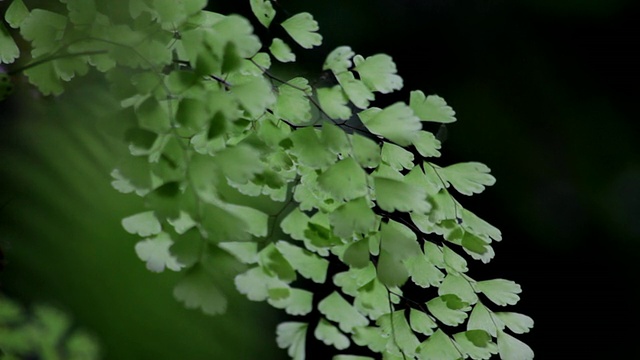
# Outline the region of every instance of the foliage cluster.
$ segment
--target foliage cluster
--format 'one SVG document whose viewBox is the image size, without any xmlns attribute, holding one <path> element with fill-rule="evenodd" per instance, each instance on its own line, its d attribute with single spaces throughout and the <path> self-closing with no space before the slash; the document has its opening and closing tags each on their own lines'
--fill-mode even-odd
<svg viewBox="0 0 640 360">
<path fill-rule="evenodd" d="M 70 330 L 71 322 L 64 313 L 53 307 L 41 305 L 36 306 L 30 314 L 7 298 L 0 297 L 0 358 L 8 360 L 32 358 L 45 359 L 62 359 L 77 360 L 98 358 L 100 353 L 99 348 L 95 340 L 83 331 L 76 329 Z"/>
<path fill-rule="evenodd" d="M 345 45 L 328 53 L 322 69 L 332 84 L 319 86 L 301 75 L 284 80 L 272 68 L 272 63 L 295 63 L 296 52 L 321 45 L 322 39 L 313 16 L 305 12 L 292 15 L 270 0 L 250 0 L 251 9 L 261 27 L 283 29 L 286 38 L 258 39 L 246 17 L 207 12 L 205 0 L 138 0 L 102 2 L 90 0 L 61 0 L 47 8 L 29 9 L 22 0 L 14 0 L 5 13 L 4 20 L 31 44 L 30 61 L 9 74 L 23 73 L 45 96 L 62 94 L 66 82 L 91 72 L 104 74 L 121 104 L 119 114 L 110 122 L 108 131 L 126 141 L 131 154 L 111 173 L 116 190 L 144 197 L 149 210 L 122 219 L 124 230 L 142 237 L 134 249 L 151 272 L 174 271 L 184 273 L 174 289 L 174 297 L 188 306 L 213 315 L 226 311 L 226 296 L 215 286 L 234 270 L 236 288 L 251 300 L 264 301 L 292 316 L 304 316 L 317 309 L 320 318 L 280 323 L 276 330 L 277 343 L 294 359 L 305 359 L 307 333 L 342 353 L 357 346 L 382 355 L 384 359 L 488 359 L 495 353 L 506 359 L 533 359 L 532 350 L 509 333 L 526 333 L 533 325 L 531 318 L 518 313 L 492 310 L 519 301 L 520 285 L 505 279 L 475 280 L 468 275 L 467 257 L 487 263 L 495 256 L 490 243 L 502 240 L 500 231 L 462 206 L 453 195 L 471 196 L 496 183 L 487 166 L 476 162 L 437 166 L 442 142 L 422 126 L 424 122 L 447 124 L 456 121 L 454 112 L 441 97 L 411 90 L 408 101 L 376 108 L 376 96 L 400 90 L 404 84 L 391 57 L 383 54 L 361 56 Z M 7 64 L 22 56 L 7 26 L 1 25 L 0 60 Z M 331 284 L 335 289 L 319 300 L 305 283 Z M 9 75 L 2 73 L 1 90 L 4 97 L 12 90 Z M 372 359 L 345 353 L 333 357 L 340 360 Z M 429 296 L 414 299 L 409 293 Z"/>
</svg>

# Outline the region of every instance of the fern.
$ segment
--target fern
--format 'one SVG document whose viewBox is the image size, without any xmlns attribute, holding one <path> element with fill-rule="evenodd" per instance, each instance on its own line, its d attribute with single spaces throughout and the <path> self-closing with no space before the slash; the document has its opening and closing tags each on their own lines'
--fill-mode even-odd
<svg viewBox="0 0 640 360">
<path fill-rule="evenodd" d="M 205 11 L 206 0 L 186 0 L 181 2 L 130 0 L 122 12 L 104 2 L 64 0 L 64 13 L 48 9 L 28 9 L 21 0 L 14 0 L 5 13 L 5 21 L 31 43 L 31 57 L 26 65 L 12 69 L 11 75 L 21 72 L 45 95 L 63 93 L 65 83 L 90 71 L 105 74 L 122 106 L 117 121 L 132 156 L 112 171 L 114 189 L 144 197 L 149 209 L 122 220 L 125 230 L 143 237 L 134 249 L 150 271 L 182 271 L 183 277 L 174 288 L 174 296 L 188 307 L 213 315 L 226 310 L 225 294 L 215 285 L 222 265 L 232 256 L 241 267 L 235 278 L 236 289 L 252 300 L 265 301 L 293 316 L 308 315 L 316 304 L 320 317 L 309 322 L 287 320 L 276 328 L 277 342 L 293 359 L 304 359 L 307 333 L 340 352 L 360 345 L 388 359 L 488 359 L 495 353 L 506 359 L 531 359 L 532 349 L 508 333 L 526 333 L 534 324 L 526 315 L 491 310 L 518 302 L 521 289 L 516 283 L 503 279 L 475 280 L 468 275 L 467 257 L 487 263 L 495 255 L 490 243 L 501 240 L 501 232 L 463 207 L 455 197 L 476 195 L 496 181 L 485 164 L 470 162 L 443 166 L 436 163 L 442 146 L 436 136 L 423 129 L 423 122 L 450 123 L 456 121 L 455 113 L 442 98 L 412 90 L 407 102 L 397 102 L 383 108 L 373 106 L 378 95 L 400 90 L 404 84 L 391 57 L 381 54 L 363 57 L 345 45 L 329 52 L 323 66 L 336 80 L 329 86 L 315 87 L 312 80 L 299 75 L 286 80 L 271 69 L 272 62 L 295 62 L 296 52 L 321 45 L 318 24 L 310 13 L 282 14 L 282 22 L 271 1 L 249 1 L 260 27 L 281 27 L 289 38 L 274 38 L 262 43 L 247 18 Z M 0 61 L 10 63 L 20 55 L 10 32 L 3 27 L 0 42 Z M 335 287 L 326 298 L 314 299 L 313 290 L 300 288 L 300 278 Z M 432 298 L 411 298 L 409 289 L 435 288 Z M 6 73 L 0 80 L 0 95 L 7 96 L 11 89 Z M 347 270 L 334 274 L 328 270 L 341 262 Z M 369 358 L 343 354 L 335 359 L 364 359 Z"/>
</svg>

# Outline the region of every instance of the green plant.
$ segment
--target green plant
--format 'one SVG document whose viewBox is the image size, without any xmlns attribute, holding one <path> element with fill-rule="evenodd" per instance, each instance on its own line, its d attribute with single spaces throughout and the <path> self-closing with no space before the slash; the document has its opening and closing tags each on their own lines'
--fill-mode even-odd
<svg viewBox="0 0 640 360">
<path fill-rule="evenodd" d="M 204 10 L 207 1 L 125 0 L 106 2 L 65 0 L 46 9 L 28 9 L 22 0 L 14 0 L 5 13 L 5 21 L 31 43 L 31 59 L 8 74 L 23 73 L 45 96 L 62 94 L 65 82 L 90 72 L 104 75 L 122 106 L 109 122 L 109 131 L 127 142 L 131 155 L 112 171 L 115 189 L 144 197 L 149 209 L 122 220 L 124 230 L 144 237 L 134 248 L 151 272 L 178 271 L 185 275 L 174 288 L 174 296 L 186 305 L 212 315 L 226 311 L 226 298 L 216 285 L 234 273 L 236 289 L 253 301 L 265 301 L 295 317 L 319 311 L 317 319 L 284 322 L 276 328 L 277 342 L 293 359 L 305 359 L 306 334 L 311 329 L 315 338 L 342 351 L 355 344 L 390 359 L 455 359 L 462 358 L 487 359 L 498 352 L 503 359 L 532 359 L 532 350 L 507 332 L 525 333 L 534 325 L 530 317 L 512 312 L 495 312 L 488 307 L 512 305 L 519 301 L 520 285 L 504 279 L 477 281 L 468 276 L 467 260 L 460 253 L 486 263 L 494 256 L 490 243 L 501 240 L 500 231 L 461 206 L 451 190 L 467 197 L 481 192 L 496 181 L 484 164 L 472 162 L 440 166 L 432 160 L 440 156 L 440 142 L 432 133 L 422 129 L 422 122 L 449 123 L 456 121 L 455 114 L 442 98 L 411 90 L 408 104 L 399 101 L 383 108 L 375 107 L 376 94 L 387 94 L 403 88 L 392 58 L 383 54 L 363 57 L 344 45 L 330 52 L 322 66 L 332 85 L 315 86 L 304 76 L 285 78 L 272 62 L 295 63 L 297 47 L 308 49 L 322 44 L 317 23 L 309 13 L 290 15 L 276 10 L 277 2 L 250 0 L 251 8 L 262 27 L 281 27 L 288 38 L 271 38 L 269 47 L 263 46 L 248 20 L 238 15 L 224 15 Z M 8 64 L 21 56 L 4 24 L 0 41 L 0 60 Z M 335 287 L 328 295 L 316 300 L 301 278 Z M 3 73 L 0 91 L 4 97 L 13 89 Z M 333 359 L 367 359 L 343 353 Z"/>
<path fill-rule="evenodd" d="M 75 329 L 70 329 L 71 322 L 61 311 L 50 306 L 41 305 L 34 307 L 32 314 L 28 314 L 13 302 L 0 296 L 0 358 L 8 360 L 32 358 L 45 359 L 68 359 L 72 360 L 95 359 L 99 357 L 99 349 L 97 343 L 92 337 L 81 330 Z"/>
</svg>

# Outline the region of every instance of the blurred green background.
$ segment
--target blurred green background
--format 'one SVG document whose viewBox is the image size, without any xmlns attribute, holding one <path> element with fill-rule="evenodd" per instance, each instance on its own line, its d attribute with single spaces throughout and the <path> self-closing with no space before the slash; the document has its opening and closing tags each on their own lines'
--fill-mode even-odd
<svg viewBox="0 0 640 360">
<path fill-rule="evenodd" d="M 368 55 L 383 52 L 394 56 L 407 93 L 387 97 L 385 101 L 406 100 L 409 89 L 442 95 L 456 111 L 459 122 L 449 126 L 441 164 L 473 160 L 488 163 L 499 182 L 480 196 L 460 199 L 461 203 L 502 230 L 505 241 L 495 246 L 497 257 L 491 264 L 472 268 L 476 278 L 506 277 L 523 285 L 522 301 L 514 309 L 533 317 L 536 322 L 533 332 L 519 337 L 534 349 L 537 358 L 625 358 L 634 353 L 634 333 L 625 329 L 638 319 L 637 266 L 639 257 L 640 225 L 635 217 L 640 213 L 640 127 L 636 107 L 640 39 L 634 32 L 640 11 L 637 3 L 629 0 L 578 1 L 528 0 L 364 0 L 308 2 L 279 0 L 291 14 L 308 10 L 318 19 L 325 42 L 321 48 L 298 54 L 310 77 L 318 76 L 325 55 L 337 45 L 350 45 L 357 53 Z M 20 95 L 1 103 L 0 201 L 7 203 L 0 212 L 0 244 L 5 250 L 8 264 L 0 276 L 2 291 L 25 304 L 43 300 L 65 309 L 80 325 L 100 337 L 110 359 L 250 359 L 283 358 L 283 352 L 275 350 L 273 313 L 266 307 L 233 296 L 227 316 L 211 318 L 184 309 L 171 297 L 172 274 L 150 274 L 132 250 L 135 239 L 120 229 L 120 219 L 143 208 L 134 196 L 120 195 L 110 188 L 108 172 L 120 153 L 120 145 L 99 134 L 95 127 L 95 117 L 112 105 L 85 88 L 56 99 L 40 99 L 23 86 Z M 248 1 L 209 2 L 213 10 L 249 15 Z"/>
</svg>

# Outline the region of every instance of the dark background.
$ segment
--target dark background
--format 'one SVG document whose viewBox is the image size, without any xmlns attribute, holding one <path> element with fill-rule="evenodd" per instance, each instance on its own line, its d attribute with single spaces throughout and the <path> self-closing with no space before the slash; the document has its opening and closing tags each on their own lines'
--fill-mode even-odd
<svg viewBox="0 0 640 360">
<path fill-rule="evenodd" d="M 457 113 L 458 122 L 450 125 L 440 164 L 477 160 L 490 166 L 498 184 L 471 198 L 458 198 L 463 205 L 502 230 L 504 241 L 494 246 L 497 256 L 488 266 L 474 266 L 471 273 L 477 279 L 503 276 L 522 284 L 521 302 L 511 309 L 531 316 L 536 322 L 531 333 L 517 336 L 532 347 L 538 359 L 627 358 L 633 354 L 639 299 L 636 289 L 640 256 L 640 225 L 634 216 L 640 213 L 640 145 L 636 140 L 640 132 L 636 110 L 640 39 L 635 28 L 640 12 L 636 1 L 472 0 L 365 0 L 304 2 L 280 0 L 280 4 L 291 14 L 308 10 L 319 21 L 324 40 L 321 48 L 306 52 L 294 49 L 311 76 L 316 76 L 327 53 L 338 45 L 348 45 L 361 55 L 385 53 L 392 55 L 405 82 L 404 95 L 387 98 L 408 100 L 408 91 L 418 89 L 444 97 Z M 133 212 L 141 204 L 113 196 L 106 175 L 93 180 L 92 191 L 80 192 L 82 181 L 50 163 L 77 164 L 75 152 L 49 157 L 41 155 L 54 148 L 44 145 L 56 131 L 72 131 L 63 126 L 39 125 L 51 119 L 31 120 L 30 131 L 17 130 L 4 104 L 2 119 L 3 159 L 3 196 L 12 199 L 2 211 L 3 237 L 10 262 L 0 278 L 7 293 L 27 303 L 44 300 L 63 306 L 85 327 L 95 330 L 108 344 L 129 345 L 131 349 L 118 352 L 119 358 L 145 358 L 154 348 L 159 359 L 177 347 L 193 351 L 192 359 L 211 354 L 211 350 L 195 351 L 195 346 L 213 346 L 205 339 L 222 336 L 220 326 L 233 323 L 250 324 L 253 315 L 266 307 L 218 323 L 202 321 L 196 326 L 207 330 L 198 341 L 175 330 L 175 319 L 197 319 L 196 312 L 179 313 L 171 304 L 170 288 L 174 278 L 147 274 L 132 252 L 134 241 L 119 229 L 118 219 Z M 76 217 L 109 213 L 102 221 L 88 220 L 71 234 L 60 229 L 57 236 L 84 239 L 99 224 L 116 230 L 102 241 L 122 244 L 111 256 L 125 262 L 130 284 L 109 284 L 105 293 L 96 288 L 89 299 L 102 299 L 103 305 L 88 304 L 86 292 L 77 300 L 78 286 L 92 286 L 69 278 L 67 274 L 90 271 L 57 261 L 78 257 L 64 249 L 54 255 L 20 245 L 17 238 L 54 236 L 39 225 L 24 231 L 35 221 L 51 228 L 77 225 Z M 134 314 L 152 319 L 129 324 L 128 342 L 102 329 L 101 321 Z M 259 344 L 247 339 L 234 348 L 246 348 L 248 359 L 253 348 L 273 350 L 272 319 L 265 319 L 264 328 L 252 331 L 263 338 Z M 130 294 L 140 281 L 155 286 L 154 298 L 169 300 L 152 308 L 145 304 L 146 294 Z M 210 4 L 211 9 L 251 16 L 244 1 Z M 107 269 L 114 264 L 107 256 L 102 263 L 81 264 L 87 269 Z M 218 348 L 240 340 L 243 330 L 232 330 L 239 333 L 219 341 Z M 76 136 L 59 135 L 57 144 L 78 143 Z M 100 195 L 108 206 L 96 205 L 85 199 Z M 12 162 L 17 157 L 34 169 L 31 173 Z M 68 194 L 43 190 L 39 196 L 33 189 L 67 188 Z M 109 314 L 115 301 L 127 310 Z M 248 302 L 238 299 L 236 306 L 247 308 Z M 60 207 L 71 215 L 61 215 Z M 151 340 L 155 345 L 140 345 Z"/>
</svg>

